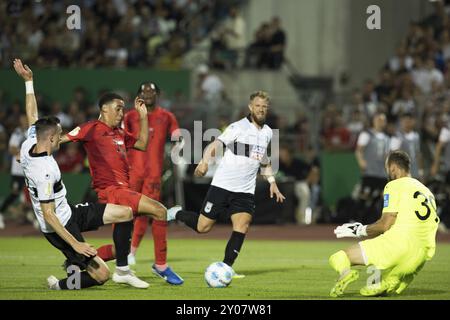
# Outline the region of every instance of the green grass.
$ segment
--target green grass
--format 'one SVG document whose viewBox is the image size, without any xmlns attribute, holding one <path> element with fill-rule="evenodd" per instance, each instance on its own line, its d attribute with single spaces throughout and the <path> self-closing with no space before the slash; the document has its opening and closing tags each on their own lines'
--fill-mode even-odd
<svg viewBox="0 0 450 320">
<path fill-rule="evenodd" d="M 241 254 L 234 266 L 236 271 L 247 276 L 243 279 L 235 279 L 228 288 L 220 289 L 207 288 L 203 278 L 203 270 L 211 263 L 222 259 L 226 241 L 202 239 L 188 240 L 170 240 L 169 256 L 171 266 L 186 280 L 182 286 L 170 286 L 152 274 L 150 268 L 153 257 L 152 241 L 146 240 L 138 253 L 136 271 L 141 278 L 150 282 L 150 288 L 141 290 L 115 284 L 111 280 L 102 286 L 79 291 L 51 291 L 46 288 L 46 279 L 51 273 L 59 278 L 65 276 L 60 266 L 65 258 L 43 238 L 0 238 L 0 299 L 159 299 L 172 300 L 195 299 L 271 299 L 329 299 L 328 294 L 337 276 L 328 265 L 328 256 L 336 251 L 347 246 L 350 242 L 264 241 L 246 241 Z M 450 275 L 448 267 L 450 258 L 450 244 L 439 244 L 434 258 L 424 268 L 403 295 L 387 299 L 450 299 Z M 348 287 L 347 299 L 366 299 L 358 295 L 359 288 L 364 286 L 367 276 L 365 268 L 360 268 L 360 279 Z M 91 239 L 91 243 L 97 246 L 110 241 Z M 109 262 L 110 267 L 114 269 L 114 264 Z"/>
</svg>

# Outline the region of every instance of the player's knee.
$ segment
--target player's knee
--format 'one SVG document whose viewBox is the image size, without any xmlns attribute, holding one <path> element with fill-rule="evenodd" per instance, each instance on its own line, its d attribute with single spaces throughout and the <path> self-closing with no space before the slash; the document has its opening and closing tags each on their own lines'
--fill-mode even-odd
<svg viewBox="0 0 450 320">
<path fill-rule="evenodd" d="M 133 218 L 133 209 L 132 211 L 131 207 L 124 207 L 122 211 L 121 212 L 120 216 L 120 220 L 124 222 L 127 221 L 131 221 Z"/>
<path fill-rule="evenodd" d="M 212 226 L 213 225 L 209 225 L 205 224 L 206 225 L 198 225 L 197 228 L 197 232 L 200 233 L 207 233 L 211 230 Z"/>
<path fill-rule="evenodd" d="M 95 279 L 99 285 L 102 285 L 108 281 L 110 277 L 110 270 L 107 268 L 103 267 L 99 269 L 98 269 L 95 274 Z"/>
<path fill-rule="evenodd" d="M 238 224 L 233 228 L 234 230 L 235 231 L 246 234 L 247 233 L 249 229 L 250 224 L 249 222 L 247 223 L 242 223 Z"/>
<path fill-rule="evenodd" d="M 160 220 L 165 221 L 167 218 L 167 210 L 164 206 L 160 205 L 155 211 L 154 213 L 155 217 L 156 220 Z"/>
</svg>

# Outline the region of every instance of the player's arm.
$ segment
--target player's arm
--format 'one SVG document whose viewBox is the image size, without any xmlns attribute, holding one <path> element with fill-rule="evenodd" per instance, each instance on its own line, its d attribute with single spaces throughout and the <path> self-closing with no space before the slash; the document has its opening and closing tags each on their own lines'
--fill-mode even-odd
<svg viewBox="0 0 450 320">
<path fill-rule="evenodd" d="M 208 170 L 208 166 L 212 159 L 218 154 L 219 150 L 221 150 L 223 145 L 223 142 L 218 139 L 216 139 L 205 148 L 204 154 L 201 160 L 197 166 L 195 170 L 194 175 L 198 177 L 204 176 L 207 172 Z"/>
<path fill-rule="evenodd" d="M 33 74 L 31 70 L 27 65 L 23 65 L 21 59 L 14 59 L 13 65 L 16 73 L 24 79 L 26 88 L 26 113 L 28 122 L 28 126 L 32 126 L 38 119 L 38 111 L 36 99 L 34 94 L 33 81 Z"/>
<path fill-rule="evenodd" d="M 61 142 L 61 144 L 66 143 L 71 141 L 71 140 L 68 136 L 67 134 L 63 134 L 65 135 L 61 136 L 60 144 Z"/>
<path fill-rule="evenodd" d="M 135 103 L 135 108 L 137 111 L 139 115 L 139 122 L 140 126 L 138 138 L 133 147 L 134 148 L 138 150 L 144 151 L 147 149 L 148 141 L 148 124 L 147 109 L 143 100 L 137 97 L 136 96 Z"/>
<path fill-rule="evenodd" d="M 96 250 L 90 245 L 88 243 L 80 242 L 71 235 L 67 230 L 61 223 L 57 217 L 55 213 L 55 204 L 54 200 L 49 202 L 41 202 L 41 207 L 43 214 L 44 219 L 63 240 L 67 243 L 78 253 L 88 257 L 96 255 Z"/>
<path fill-rule="evenodd" d="M 375 236 L 382 234 L 390 229 L 395 222 L 397 216 L 397 212 L 387 212 L 383 213 L 380 219 L 374 223 L 370 225 L 366 226 L 366 236 L 372 237 Z"/>
<path fill-rule="evenodd" d="M 270 184 L 270 198 L 273 198 L 273 195 L 277 196 L 276 197 L 276 201 L 281 203 L 285 200 L 285 196 L 279 191 L 273 172 L 272 165 L 271 167 L 270 161 L 269 163 L 261 167 L 261 174 Z"/>
</svg>

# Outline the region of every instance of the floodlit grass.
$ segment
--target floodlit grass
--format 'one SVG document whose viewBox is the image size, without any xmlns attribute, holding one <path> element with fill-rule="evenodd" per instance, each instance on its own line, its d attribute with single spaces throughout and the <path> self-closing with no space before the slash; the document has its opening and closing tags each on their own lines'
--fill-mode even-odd
<svg viewBox="0 0 450 320">
<path fill-rule="evenodd" d="M 304 299 L 330 299 L 328 294 L 337 276 L 328 264 L 328 256 L 351 243 L 340 242 L 282 241 L 246 241 L 241 254 L 234 266 L 235 270 L 246 275 L 245 279 L 234 279 L 229 287 L 222 289 L 208 288 L 203 277 L 204 270 L 213 261 L 222 261 L 226 240 L 191 239 L 187 240 L 170 240 L 169 255 L 169 262 L 173 269 L 183 277 L 186 282 L 181 286 L 171 286 L 151 273 L 150 267 L 153 260 L 153 245 L 151 241 L 146 240 L 138 252 L 136 270 L 138 276 L 150 283 L 150 287 L 144 290 L 116 284 L 110 280 L 105 285 L 78 291 L 50 291 L 46 285 L 46 278 L 52 274 L 59 278 L 65 277 L 61 267 L 64 257 L 43 238 L 0 238 L 0 299 L 71 299 L 154 299 L 175 300 L 200 299 L 235 300 L 254 299 L 283 300 Z M 436 255 L 424 268 L 402 296 L 378 298 L 376 299 L 450 299 L 450 275 L 449 271 L 450 251 L 450 244 L 438 244 Z M 368 275 L 365 268 L 360 268 L 360 279 L 348 287 L 347 299 L 367 299 L 359 295 L 359 289 L 364 285 Z M 111 241 L 89 238 L 89 242 L 97 246 Z M 110 268 L 114 270 L 114 262 L 109 262 Z"/>
</svg>

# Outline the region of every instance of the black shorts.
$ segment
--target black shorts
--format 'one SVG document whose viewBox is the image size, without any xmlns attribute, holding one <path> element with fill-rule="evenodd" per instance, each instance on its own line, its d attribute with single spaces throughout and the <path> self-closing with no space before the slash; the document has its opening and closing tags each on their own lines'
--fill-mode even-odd
<svg viewBox="0 0 450 320">
<path fill-rule="evenodd" d="M 233 192 L 211 185 L 204 200 L 200 213 L 205 216 L 213 220 L 217 220 L 219 216 L 226 214 L 231 215 L 236 213 L 245 212 L 253 215 L 255 211 L 255 202 L 253 194 L 247 193 Z"/>
<path fill-rule="evenodd" d="M 71 206 L 72 211 L 72 215 L 71 217 L 65 226 L 69 233 L 73 235 L 75 239 L 81 242 L 85 242 L 81 232 L 97 230 L 99 227 L 104 225 L 103 221 L 103 217 L 106 205 L 107 204 L 92 203 L 88 203 L 84 205 Z M 78 253 L 56 233 L 43 233 L 49 242 L 66 256 L 68 265 L 78 265 L 82 270 L 86 269 L 88 264 L 93 257 L 89 258 L 83 255 Z"/>
<path fill-rule="evenodd" d="M 13 175 L 11 178 L 11 184 L 10 182 L 11 192 L 12 192 L 16 194 L 20 194 L 20 193 L 23 189 L 25 185 L 25 179 L 23 176 L 19 176 Z"/>
</svg>

